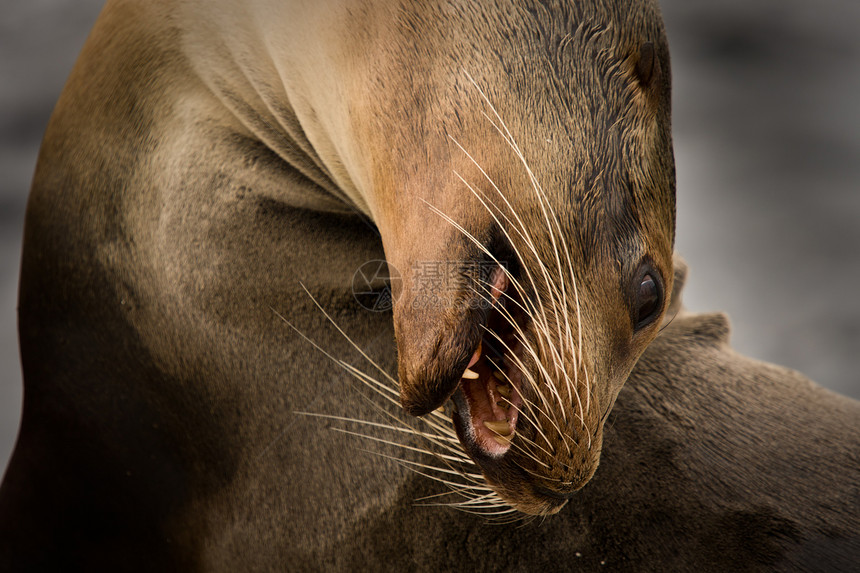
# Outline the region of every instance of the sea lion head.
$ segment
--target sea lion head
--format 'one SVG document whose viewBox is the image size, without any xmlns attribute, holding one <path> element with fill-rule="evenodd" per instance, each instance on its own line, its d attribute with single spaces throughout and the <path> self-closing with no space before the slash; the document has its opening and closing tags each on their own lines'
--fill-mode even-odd
<svg viewBox="0 0 860 573">
<path fill-rule="evenodd" d="M 603 422 L 639 356 L 657 334 L 672 289 L 675 210 L 674 163 L 671 143 L 668 51 L 659 13 L 655 5 L 616 2 L 553 7 L 471 5 L 399 10 L 394 27 L 388 28 L 361 72 L 367 90 L 353 111 L 372 173 L 373 191 L 369 200 L 389 261 L 403 278 L 395 287 L 394 317 L 402 404 L 408 413 L 421 416 L 453 400 L 453 422 L 463 446 L 498 495 L 517 510 L 532 514 L 554 513 L 594 475 L 600 457 Z"/>
</svg>

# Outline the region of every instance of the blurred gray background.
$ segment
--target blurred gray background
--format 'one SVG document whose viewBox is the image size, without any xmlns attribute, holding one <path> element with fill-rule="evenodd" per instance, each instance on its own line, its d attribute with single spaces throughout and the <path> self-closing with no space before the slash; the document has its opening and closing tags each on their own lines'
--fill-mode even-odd
<svg viewBox="0 0 860 573">
<path fill-rule="evenodd" d="M 685 300 L 692 310 L 725 310 L 733 320 L 733 345 L 744 354 L 796 368 L 828 388 L 860 399 L 860 83 L 860 3 L 856 0 L 663 0 L 662 5 L 670 40 L 674 83 L 674 127 L 678 180 L 678 248 L 692 267 Z M 55 101 L 102 4 L 102 0 L 4 0 L 0 18 L 0 468 L 5 468 L 17 430 L 22 392 L 15 326 L 16 289 L 24 209 L 39 143 Z"/>
</svg>

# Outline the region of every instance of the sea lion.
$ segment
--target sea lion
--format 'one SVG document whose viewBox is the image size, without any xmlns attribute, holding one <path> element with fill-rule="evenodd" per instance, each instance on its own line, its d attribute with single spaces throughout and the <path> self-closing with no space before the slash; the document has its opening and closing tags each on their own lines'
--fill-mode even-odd
<svg viewBox="0 0 860 573">
<path fill-rule="evenodd" d="M 309 303 L 300 286 L 326 301 L 365 260 L 383 258 L 401 272 L 392 310 L 402 405 L 412 415 L 425 415 L 453 397 L 460 440 L 498 494 L 520 512 L 552 514 L 592 476 L 598 464 L 603 422 L 637 358 L 657 333 L 672 286 L 674 175 L 669 120 L 669 60 L 658 8 L 651 2 L 565 5 L 408 3 L 226 2 L 108 3 L 56 108 L 46 135 L 28 207 L 20 298 L 20 330 L 26 385 L 40 388 L 39 401 L 84 379 L 100 400 L 153 403 L 182 388 L 214 404 L 241 404 L 256 385 L 289 380 L 289 393 L 319 385 L 317 360 L 284 361 L 296 343 L 285 343 L 275 312 L 298 322 Z M 442 261 L 451 272 L 435 304 L 422 304 L 421 264 Z M 353 227 L 367 236 L 320 250 L 328 239 Z M 234 424 L 220 418 L 209 433 L 243 434 Z M 227 408 L 252 426 L 260 414 Z"/>
<path fill-rule="evenodd" d="M 493 5 L 222 2 L 115 2 L 106 6 L 48 126 L 28 207 L 19 314 L 25 394 L 22 430 L 0 497 L 7 559 L 17 568 L 63 562 L 64 568 L 219 568 L 243 561 L 250 568 L 276 568 L 284 563 L 330 563 L 353 528 L 388 511 L 412 478 L 398 463 L 356 455 L 343 436 L 334 438 L 301 412 L 367 419 L 377 406 L 356 399 L 337 363 L 309 349 L 303 335 L 346 364 L 363 359 L 346 340 L 332 334 L 323 310 L 384 369 L 398 371 L 400 401 L 410 414 L 425 415 L 453 398 L 456 434 L 494 497 L 509 510 L 533 514 L 556 513 L 597 470 L 605 420 L 632 367 L 664 323 L 673 286 L 674 180 L 669 120 L 669 60 L 658 9 L 651 3 L 584 3 L 573 6 Z M 392 313 L 369 313 L 356 304 L 348 287 L 355 270 L 367 261 L 382 259 L 401 271 Z M 435 304 L 422 304 L 421 263 L 442 261 L 451 272 Z"/>
</svg>

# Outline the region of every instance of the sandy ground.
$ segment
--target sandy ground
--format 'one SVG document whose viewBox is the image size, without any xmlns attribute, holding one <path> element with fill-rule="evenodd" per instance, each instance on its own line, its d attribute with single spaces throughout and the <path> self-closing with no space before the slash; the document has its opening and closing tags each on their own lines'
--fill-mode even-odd
<svg viewBox="0 0 860 573">
<path fill-rule="evenodd" d="M 726 310 L 733 321 L 733 345 L 742 353 L 798 369 L 828 388 L 860 399 L 860 152 L 860 36 L 855 31 L 860 18 L 860 3 L 855 0 L 724 0 L 720 2 L 662 1 L 672 51 L 674 84 L 674 127 L 678 180 L 678 248 L 693 269 L 686 292 L 686 305 L 695 310 Z M 15 327 L 16 289 L 25 201 L 41 138 L 51 110 L 102 3 L 92 0 L 6 0 L 0 15 L 0 468 L 4 468 L 17 432 L 22 391 Z"/>
</svg>

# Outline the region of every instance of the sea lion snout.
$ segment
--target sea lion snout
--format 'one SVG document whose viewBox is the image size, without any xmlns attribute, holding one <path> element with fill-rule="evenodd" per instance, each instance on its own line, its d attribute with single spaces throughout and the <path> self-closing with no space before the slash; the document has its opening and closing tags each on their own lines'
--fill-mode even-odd
<svg viewBox="0 0 860 573">
<path fill-rule="evenodd" d="M 505 288 L 506 280 L 498 265 L 483 258 L 473 258 L 466 260 L 447 260 L 415 263 L 411 266 L 406 284 L 395 307 L 395 329 L 398 334 L 398 371 L 401 388 L 401 403 L 409 414 L 420 416 L 442 406 L 452 395 L 466 372 L 478 359 L 489 311 L 503 291 L 482 285 L 497 285 Z"/>
<path fill-rule="evenodd" d="M 458 317 L 452 312 L 450 319 L 441 321 L 438 325 L 425 328 L 417 325 L 401 326 L 398 331 L 403 332 L 424 331 L 416 337 L 402 336 L 398 346 L 399 356 L 398 373 L 401 386 L 401 403 L 408 413 L 415 416 L 424 415 L 444 404 L 455 390 L 471 356 L 470 348 L 477 346 L 479 337 L 478 326 L 480 319 L 471 312 L 467 312 Z M 403 323 L 415 320 L 414 313 L 410 311 L 406 317 L 400 316 Z"/>
</svg>

